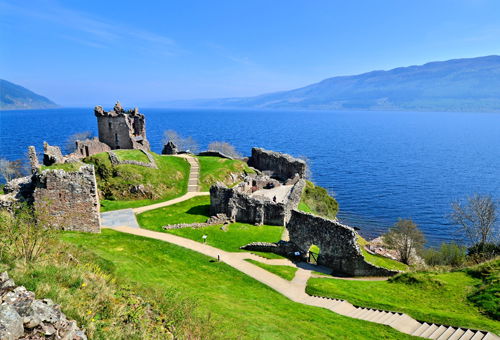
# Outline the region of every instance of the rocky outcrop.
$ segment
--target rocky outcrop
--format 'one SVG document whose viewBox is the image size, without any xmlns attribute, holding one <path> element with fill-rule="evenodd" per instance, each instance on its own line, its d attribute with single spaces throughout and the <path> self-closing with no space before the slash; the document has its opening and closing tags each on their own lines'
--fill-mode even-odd
<svg viewBox="0 0 500 340">
<path fill-rule="evenodd" d="M 317 263 L 333 269 L 335 272 L 347 274 L 353 276 L 390 276 L 399 272 L 385 269 L 366 262 L 357 243 L 357 234 L 354 229 L 338 222 L 295 210 L 292 210 L 290 221 L 286 225 L 289 235 L 289 240 L 296 245 L 305 255 L 313 244 L 320 248 L 320 252 Z"/>
<path fill-rule="evenodd" d="M 128 164 L 141 166 L 158 169 L 156 162 L 154 158 L 150 153 L 143 150 L 142 151 L 147 157 L 149 161 L 149 163 L 133 160 L 122 160 L 112 151 L 108 152 L 110 160 L 113 165 Z"/>
<path fill-rule="evenodd" d="M 22 286 L 16 286 L 13 280 L 9 278 L 8 273 L 4 272 L 0 274 L 0 340 L 31 339 L 83 340 L 87 339 L 85 332 L 78 327 L 76 321 L 68 320 L 64 313 L 61 312 L 61 308 L 49 299 L 40 300 L 35 298 L 35 294 Z"/>
<path fill-rule="evenodd" d="M 296 174 L 302 178 L 304 178 L 306 174 L 306 170 L 307 166 L 305 161 L 286 154 L 267 150 L 260 148 L 252 148 L 252 154 L 248 161 L 249 165 L 261 171 L 271 172 L 272 176 L 284 181 L 288 179 L 294 178 Z"/>
</svg>

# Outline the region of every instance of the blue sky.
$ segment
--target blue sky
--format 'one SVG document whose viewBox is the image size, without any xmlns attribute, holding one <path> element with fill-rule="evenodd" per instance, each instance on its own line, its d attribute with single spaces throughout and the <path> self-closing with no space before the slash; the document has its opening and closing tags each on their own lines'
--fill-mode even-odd
<svg viewBox="0 0 500 340">
<path fill-rule="evenodd" d="M 332 76 L 355 74 L 378 69 L 387 69 L 439 60 L 500 54 L 500 0 L 453 0 L 309 1 L 284 0 L 138 1 L 29 1 L 0 0 L 0 78 L 20 84 L 65 106 L 92 106 L 98 104 L 109 106 L 118 98 L 127 105 L 153 106 L 163 101 L 180 99 L 246 96 L 300 87 Z"/>
</svg>

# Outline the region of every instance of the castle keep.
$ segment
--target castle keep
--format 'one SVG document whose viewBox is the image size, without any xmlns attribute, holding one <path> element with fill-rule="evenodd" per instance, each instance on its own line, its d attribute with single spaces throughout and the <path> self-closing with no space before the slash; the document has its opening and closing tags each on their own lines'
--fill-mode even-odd
<svg viewBox="0 0 500 340">
<path fill-rule="evenodd" d="M 131 109 L 126 112 L 118 101 L 112 110 L 107 112 L 100 106 L 95 106 L 94 113 L 97 118 L 99 141 L 108 145 L 112 150 L 119 149 L 140 149 L 146 151 L 150 151 L 150 146 L 146 137 L 145 118 L 143 114 L 140 114 L 137 108 Z"/>
</svg>

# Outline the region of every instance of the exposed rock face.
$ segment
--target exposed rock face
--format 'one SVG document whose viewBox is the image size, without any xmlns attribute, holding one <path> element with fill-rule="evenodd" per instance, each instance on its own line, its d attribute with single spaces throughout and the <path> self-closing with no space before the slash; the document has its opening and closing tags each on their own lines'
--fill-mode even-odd
<svg viewBox="0 0 500 340">
<path fill-rule="evenodd" d="M 55 304 L 49 299 L 37 300 L 33 292 L 27 291 L 25 287 L 15 285 L 14 281 L 8 277 L 7 272 L 0 273 L 0 340 L 31 339 L 42 339 L 87 340 L 85 332 L 78 328 L 76 322 L 71 320 L 67 320 L 66 316 L 62 313 L 59 306 Z"/>
<path fill-rule="evenodd" d="M 47 166 L 48 166 L 59 163 L 64 163 L 65 160 L 59 147 L 57 146 L 52 146 L 50 145 L 46 142 L 44 142 L 44 147 L 43 164 Z"/>
<path fill-rule="evenodd" d="M 141 149 L 146 151 L 150 151 L 150 146 L 146 137 L 145 120 L 144 115 L 140 114 L 137 108 L 131 110 L 125 111 L 118 101 L 112 111 L 107 112 L 100 106 L 95 107 L 94 112 L 98 122 L 98 127 L 99 141 L 108 145 L 112 150 L 119 149 Z"/>
<path fill-rule="evenodd" d="M 332 268 L 334 271 L 354 276 L 390 276 L 396 274 L 397 272 L 378 267 L 366 262 L 360 250 L 356 240 L 357 235 L 354 229 L 350 227 L 337 222 L 295 210 L 293 210 L 289 221 L 286 226 L 289 234 L 290 242 L 294 243 L 304 255 L 308 252 L 312 244 L 317 245 L 320 249 L 320 253 L 318 259 L 318 264 Z"/>
<path fill-rule="evenodd" d="M 76 151 L 71 155 L 78 158 L 82 158 L 90 156 L 99 153 L 110 151 L 112 149 L 106 144 L 101 142 L 96 138 L 91 139 L 87 139 L 82 141 L 78 140 L 75 142 L 76 146 Z"/>
<path fill-rule="evenodd" d="M 162 150 L 162 154 L 167 155 L 175 155 L 179 153 L 179 151 L 177 147 L 172 141 L 168 141 L 164 146 Z"/>
<path fill-rule="evenodd" d="M 302 178 L 305 176 L 307 167 L 305 161 L 293 157 L 289 155 L 260 148 L 252 148 L 252 155 L 248 161 L 249 165 L 261 171 L 268 171 L 272 172 L 272 176 L 280 179 L 284 181 L 288 179 L 294 178 L 296 174 Z"/>
<path fill-rule="evenodd" d="M 98 199 L 97 187 L 94 169 L 93 165 L 82 165 L 78 171 L 71 172 L 67 172 L 63 170 L 46 170 L 35 174 L 32 179 L 33 187 L 33 198 L 35 209 L 41 209 L 48 204 L 49 212 L 53 217 L 52 222 L 61 229 L 90 232 L 100 232 L 99 197 Z"/>
</svg>

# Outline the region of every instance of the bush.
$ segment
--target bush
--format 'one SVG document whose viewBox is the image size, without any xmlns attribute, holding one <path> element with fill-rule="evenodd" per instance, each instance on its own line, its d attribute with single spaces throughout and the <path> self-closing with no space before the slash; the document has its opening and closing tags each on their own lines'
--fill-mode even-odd
<svg viewBox="0 0 500 340">
<path fill-rule="evenodd" d="M 444 284 L 444 282 L 440 280 L 433 277 L 434 275 L 430 273 L 420 272 L 416 272 L 414 273 L 404 273 L 393 276 L 388 281 L 392 283 L 400 283 L 408 285 L 416 285 L 432 287 L 442 287 Z"/>
<path fill-rule="evenodd" d="M 466 259 L 466 246 L 461 246 L 453 242 L 451 243 L 442 243 L 439 249 L 427 249 L 423 250 L 422 255 L 424 259 L 426 264 L 431 266 L 444 265 L 456 267 L 463 265 Z"/>
<path fill-rule="evenodd" d="M 223 154 L 233 158 L 240 158 L 241 154 L 238 152 L 234 146 L 226 142 L 222 142 L 216 141 L 215 142 L 211 142 L 208 146 L 208 150 L 221 152 Z"/>
<path fill-rule="evenodd" d="M 299 205 L 299 209 L 303 211 L 312 213 L 326 218 L 333 219 L 335 218 L 338 211 L 338 202 L 332 197 L 328 193 L 326 189 L 315 185 L 311 182 L 307 180 L 306 185 L 303 194 L 302 192 L 301 200 Z"/>
<path fill-rule="evenodd" d="M 468 248 L 467 252 L 469 257 L 478 263 L 486 261 L 500 255 L 500 244 L 488 243 L 478 243 Z"/>
</svg>

